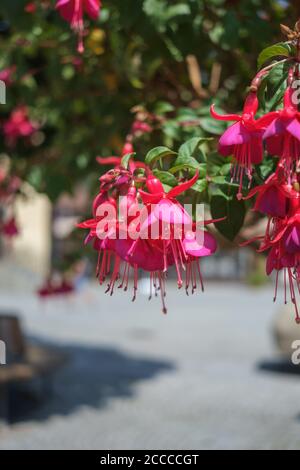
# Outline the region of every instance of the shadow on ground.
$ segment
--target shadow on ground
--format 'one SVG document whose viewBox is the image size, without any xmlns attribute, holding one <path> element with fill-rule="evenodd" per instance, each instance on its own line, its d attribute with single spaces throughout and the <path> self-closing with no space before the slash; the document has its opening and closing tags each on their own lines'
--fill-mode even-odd
<svg viewBox="0 0 300 470">
<path fill-rule="evenodd" d="M 257 368 L 259 371 L 275 373 L 281 374 L 285 374 L 300 375 L 300 369 L 299 365 L 295 365 L 289 360 L 291 359 L 277 359 L 275 360 L 268 360 L 260 362 L 257 366 Z"/>
<path fill-rule="evenodd" d="M 159 374 L 175 370 L 175 366 L 169 362 L 140 357 L 133 357 L 119 350 L 111 348 L 98 348 L 79 345 L 71 345 L 59 348 L 51 343 L 46 346 L 55 347 L 67 356 L 67 362 L 61 369 L 57 371 L 51 381 L 42 384 L 28 384 L 25 388 L 15 387 L 10 391 L 9 410 L 10 421 L 15 422 L 30 420 L 46 420 L 52 415 L 67 415 L 75 412 L 77 408 L 84 406 L 98 408 L 105 407 L 113 398 L 128 398 L 134 396 L 136 384 L 142 381 L 150 380 Z M 39 388 L 37 394 L 35 388 Z"/>
</svg>

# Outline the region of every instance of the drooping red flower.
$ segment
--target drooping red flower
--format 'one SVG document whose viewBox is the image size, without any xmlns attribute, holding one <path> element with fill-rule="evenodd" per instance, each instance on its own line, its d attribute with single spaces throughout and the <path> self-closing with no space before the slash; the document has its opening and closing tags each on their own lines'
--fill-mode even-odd
<svg viewBox="0 0 300 470">
<path fill-rule="evenodd" d="M 19 106 L 13 110 L 8 120 L 4 123 L 3 128 L 3 134 L 4 132 L 6 142 L 8 146 L 15 146 L 19 138 L 25 138 L 29 137 L 36 131 L 38 127 L 37 123 L 30 120 L 27 107 L 25 106 Z"/>
<path fill-rule="evenodd" d="M 15 217 L 13 216 L 6 221 L 2 224 L 1 231 L 4 236 L 8 238 L 12 238 L 18 235 L 19 234 L 19 230 L 17 226 Z"/>
<path fill-rule="evenodd" d="M 298 196 L 298 193 L 296 192 L 291 184 L 286 183 L 282 169 L 283 168 L 279 166 L 275 172 L 262 184 L 253 188 L 244 199 L 246 200 L 256 196 L 256 201 L 254 205 L 253 210 L 260 212 L 269 216 L 282 218 L 286 216 L 289 210 L 289 200 Z"/>
<path fill-rule="evenodd" d="M 141 162 L 132 162 L 128 170 L 122 168 L 121 160 L 114 157 L 115 169 L 108 172 L 100 178 L 100 190 L 93 203 L 93 218 L 80 224 L 80 228 L 90 229 L 85 242 L 93 242 L 94 249 L 98 252 L 97 276 L 101 285 L 108 279 L 107 291 L 112 295 L 117 282 L 118 287 L 127 291 L 131 272 L 133 279 L 133 301 L 136 296 L 139 271 L 143 270 L 149 273 L 150 281 L 150 298 L 153 292 L 160 295 L 164 313 L 166 313 L 165 299 L 166 291 L 166 275 L 169 268 L 174 265 L 177 273 L 179 288 L 183 283 L 183 273 L 185 273 L 185 286 L 188 294 L 190 285 L 194 293 L 198 281 L 203 289 L 203 282 L 200 269 L 199 259 L 204 256 L 208 256 L 214 253 L 217 247 L 214 237 L 193 222 L 191 217 L 177 200 L 176 197 L 193 186 L 198 177 L 197 172 L 192 179 L 180 184 L 166 193 L 161 183 L 143 163 L 142 167 L 146 176 L 143 181 L 146 185 L 149 193 L 135 187 L 140 178 L 135 176 L 135 172 Z M 120 178 L 125 179 L 121 185 L 117 183 Z M 119 195 L 124 196 L 119 203 Z M 152 230 L 155 225 L 156 231 Z"/>
<path fill-rule="evenodd" d="M 72 282 L 63 279 L 59 282 L 55 282 L 51 279 L 49 279 L 45 281 L 45 283 L 37 290 L 37 294 L 42 298 L 54 297 L 68 295 L 74 292 L 75 291 L 75 287 Z"/>
<path fill-rule="evenodd" d="M 243 177 L 245 173 L 251 182 L 252 176 L 252 166 L 261 163 L 263 155 L 263 143 L 262 139 L 264 131 L 269 122 L 273 119 L 273 116 L 267 115 L 255 121 L 255 115 L 258 108 L 258 101 L 256 93 L 251 92 L 246 99 L 243 110 L 241 115 L 235 114 L 221 115 L 216 112 L 213 104 L 211 107 L 211 114 L 216 120 L 231 121 L 237 121 L 224 132 L 219 141 L 218 150 L 221 155 L 226 156 L 234 155 L 237 164 L 233 166 L 232 179 L 239 181 L 239 189 L 238 198 L 242 197 L 241 193 Z"/>
<path fill-rule="evenodd" d="M 24 10 L 25 12 L 31 14 L 35 13 L 37 9 L 37 5 L 33 2 L 29 2 L 25 5 Z"/>
<path fill-rule="evenodd" d="M 263 138 L 266 142 L 267 150 L 269 154 L 280 157 L 287 170 L 288 178 L 293 168 L 293 164 L 299 162 L 300 152 L 300 115 L 298 111 L 297 104 L 292 101 L 293 94 L 295 90 L 291 87 L 288 87 L 284 96 L 284 106 L 282 110 L 270 113 L 271 121 L 264 133 Z"/>
<path fill-rule="evenodd" d="M 101 5 L 101 0 L 57 0 L 56 8 L 58 9 L 61 15 L 64 19 L 70 23 L 71 27 L 78 35 L 78 52 L 81 53 L 84 51 L 83 39 L 84 33 L 84 14 L 87 14 L 92 20 L 97 20 L 99 16 Z"/>
<path fill-rule="evenodd" d="M 284 290 L 285 304 L 287 300 L 287 281 L 289 289 L 291 301 L 294 304 L 297 323 L 300 323 L 299 310 L 297 304 L 297 295 L 299 295 L 300 289 L 300 218 L 298 213 L 297 219 L 289 221 L 286 229 L 282 228 L 274 239 L 269 245 L 271 248 L 268 255 L 266 267 L 267 274 L 270 275 L 274 269 L 276 272 L 276 280 L 274 300 L 275 302 L 277 296 L 279 272 L 282 270 L 284 274 Z"/>
<path fill-rule="evenodd" d="M 0 81 L 2 81 L 4 82 L 6 86 L 11 86 L 13 82 L 13 76 L 16 70 L 16 66 L 14 65 L 10 67 L 8 67 L 0 71 Z"/>
<path fill-rule="evenodd" d="M 297 303 L 297 296 L 300 292 L 300 196 L 298 192 L 293 198 L 289 199 L 289 207 L 288 212 L 285 217 L 281 218 L 275 217 L 269 219 L 265 235 L 262 239 L 261 245 L 258 251 L 263 252 L 269 249 L 266 266 L 266 272 L 268 276 L 274 271 L 276 271 L 276 277 L 274 301 L 277 297 L 279 273 L 283 270 L 284 280 L 284 292 L 285 304 L 287 300 L 287 290 L 289 290 L 292 303 L 294 304 L 297 323 L 300 323 L 300 318 Z"/>
<path fill-rule="evenodd" d="M 153 130 L 153 128 L 146 122 L 139 120 L 135 120 L 132 126 L 132 133 L 137 135 L 141 135 L 151 133 Z"/>
</svg>

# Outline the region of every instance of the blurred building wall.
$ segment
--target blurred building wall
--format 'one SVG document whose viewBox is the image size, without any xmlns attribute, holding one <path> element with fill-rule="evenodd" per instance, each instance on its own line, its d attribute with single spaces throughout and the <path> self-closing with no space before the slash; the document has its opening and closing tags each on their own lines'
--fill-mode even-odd
<svg viewBox="0 0 300 470">
<path fill-rule="evenodd" d="M 25 189 L 28 196 L 25 198 L 21 196 L 17 199 L 16 209 L 16 216 L 18 225 L 20 229 L 20 233 L 13 242 L 13 257 L 20 266 L 43 276 L 47 274 L 49 270 L 51 245 L 51 217 L 52 211 L 51 204 L 47 196 L 37 193 L 30 187 Z"/>
</svg>

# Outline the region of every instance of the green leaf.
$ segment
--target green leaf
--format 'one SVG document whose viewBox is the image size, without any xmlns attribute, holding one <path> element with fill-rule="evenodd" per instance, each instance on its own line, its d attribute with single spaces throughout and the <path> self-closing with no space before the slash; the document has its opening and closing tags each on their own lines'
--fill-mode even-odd
<svg viewBox="0 0 300 470">
<path fill-rule="evenodd" d="M 260 106 L 263 110 L 264 112 L 266 109 L 266 96 L 267 82 L 266 78 L 264 79 L 263 79 L 258 89 L 257 95 L 259 102 Z"/>
<path fill-rule="evenodd" d="M 191 189 L 200 193 L 206 190 L 208 183 L 206 179 L 204 177 L 203 179 L 199 179 L 192 187 Z"/>
<path fill-rule="evenodd" d="M 203 130 L 207 132 L 212 134 L 219 135 L 223 133 L 226 130 L 227 126 L 226 122 L 222 121 L 218 121 L 210 117 L 206 117 L 204 118 L 200 118 L 199 123 Z"/>
<path fill-rule="evenodd" d="M 220 196 L 226 199 L 227 200 L 231 200 L 231 198 L 232 196 L 228 194 L 228 187 L 224 186 L 221 186 L 214 184 L 211 183 L 209 186 L 209 194 L 210 198 L 214 197 L 215 196 Z"/>
<path fill-rule="evenodd" d="M 176 17 L 176 16 L 189 15 L 190 13 L 190 8 L 187 4 L 183 3 L 179 3 L 181 4 L 173 5 L 167 8 L 165 15 L 166 19 L 169 20 L 170 20 Z"/>
<path fill-rule="evenodd" d="M 177 155 L 177 153 L 164 146 L 160 146 L 154 148 L 148 152 L 145 158 L 145 163 L 149 166 L 151 167 L 155 164 L 157 160 L 167 157 Z"/>
<path fill-rule="evenodd" d="M 211 178 L 211 182 L 219 185 L 223 185 L 226 184 L 226 176 L 222 175 L 217 175 L 219 176 L 215 176 Z"/>
<path fill-rule="evenodd" d="M 279 105 L 282 102 L 285 91 L 285 87 L 283 86 L 281 86 L 269 101 L 268 104 L 267 109 L 270 111 L 276 110 L 276 109 Z"/>
<path fill-rule="evenodd" d="M 160 115 L 168 113 L 174 111 L 174 106 L 168 102 L 162 101 L 160 101 L 156 103 L 154 109 L 154 113 Z"/>
<path fill-rule="evenodd" d="M 161 181 L 163 185 L 167 185 L 171 187 L 177 186 L 178 184 L 178 182 L 175 176 L 171 173 L 167 171 L 165 171 L 154 169 L 153 172 L 156 177 Z"/>
<path fill-rule="evenodd" d="M 223 221 L 216 224 L 216 227 L 221 234 L 226 238 L 231 241 L 233 241 L 243 225 L 244 220 L 245 216 L 245 204 L 243 200 L 239 201 L 234 194 L 231 198 L 226 198 L 220 195 L 214 195 L 211 199 L 211 214 L 214 219 L 225 217 L 227 218 Z"/>
<path fill-rule="evenodd" d="M 259 69 L 268 61 L 276 57 L 289 57 L 290 55 L 290 50 L 289 46 L 283 43 L 279 43 L 272 46 L 265 48 L 259 55 L 257 63 Z"/>
<path fill-rule="evenodd" d="M 288 76 L 288 72 L 290 67 L 290 63 L 278 63 L 271 69 L 266 78 L 268 89 L 268 95 L 274 95 L 283 83 L 284 83 Z"/>
<path fill-rule="evenodd" d="M 180 159 L 181 158 L 187 158 L 192 157 L 197 158 L 198 155 L 198 157 L 200 161 L 205 161 L 206 159 L 204 154 L 199 148 L 202 143 L 212 140 L 212 138 L 209 138 L 195 137 L 188 140 L 188 141 L 181 145 L 178 151 Z"/>
<path fill-rule="evenodd" d="M 224 176 L 228 176 L 230 174 L 232 166 L 232 163 L 230 162 L 228 163 L 226 163 L 221 166 L 220 171 L 219 170 L 220 175 Z"/>
<path fill-rule="evenodd" d="M 170 168 L 169 169 L 168 171 L 172 174 L 174 174 L 181 171 L 187 170 L 191 170 L 192 173 L 193 171 L 193 175 L 196 171 L 196 169 L 194 165 L 189 165 L 187 162 L 182 164 L 176 165 Z"/>
<path fill-rule="evenodd" d="M 194 157 L 188 156 L 184 156 L 180 154 L 179 154 L 174 164 L 175 168 L 177 166 L 185 166 L 191 168 L 198 169 L 200 165 L 200 164 Z"/>
<path fill-rule="evenodd" d="M 137 154 L 135 153 L 127 153 L 129 154 L 125 154 L 122 158 L 121 162 L 121 166 L 126 169 L 128 168 L 129 163 L 130 159 L 134 157 Z"/>
<path fill-rule="evenodd" d="M 265 181 L 275 169 L 276 168 L 274 168 L 276 164 L 273 157 L 269 158 L 264 158 L 262 164 L 258 165 L 255 167 L 259 177 L 262 181 Z"/>
<path fill-rule="evenodd" d="M 211 177 L 218 176 L 216 175 L 223 174 L 221 175 L 227 174 L 226 171 L 229 172 L 230 170 L 231 165 L 230 158 L 226 158 L 222 156 L 217 152 L 211 152 L 207 157 L 207 174 Z"/>
</svg>

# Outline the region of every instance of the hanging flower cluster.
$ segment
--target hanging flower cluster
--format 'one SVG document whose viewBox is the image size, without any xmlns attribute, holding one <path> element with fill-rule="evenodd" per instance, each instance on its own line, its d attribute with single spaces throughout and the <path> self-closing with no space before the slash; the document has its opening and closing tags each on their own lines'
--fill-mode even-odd
<svg viewBox="0 0 300 470">
<path fill-rule="evenodd" d="M 112 295 L 116 286 L 127 291 L 130 277 L 133 279 L 133 301 L 137 296 L 139 271 L 146 271 L 150 277 L 150 296 L 160 294 L 162 303 L 163 313 L 168 312 L 165 305 L 166 279 L 169 268 L 174 265 L 177 275 L 178 288 L 185 286 L 186 293 L 194 292 L 199 285 L 203 291 L 203 283 L 200 267 L 200 258 L 212 255 L 217 249 L 216 239 L 202 226 L 213 221 L 197 224 L 193 221 L 192 217 L 176 198 L 192 187 L 198 179 L 198 171 L 191 179 L 178 182 L 177 186 L 166 192 L 161 182 L 144 162 L 134 161 L 131 154 L 126 154 L 122 157 L 97 158 L 100 164 L 113 164 L 114 168 L 100 177 L 100 190 L 93 203 L 93 218 L 79 224 L 79 228 L 90 229 L 85 243 L 92 241 L 94 249 L 98 252 L 97 274 L 100 284 L 107 282 L 107 291 Z M 123 154 L 132 148 L 131 143 L 126 143 Z"/>
<path fill-rule="evenodd" d="M 276 170 L 267 178 L 264 183 L 251 189 L 245 200 L 257 196 L 253 209 L 269 217 L 265 234 L 255 238 L 261 241 L 259 252 L 268 251 L 266 271 L 269 276 L 274 270 L 276 274 L 275 301 L 277 294 L 279 272 L 283 271 L 285 302 L 289 291 L 289 295 L 295 307 L 296 321 L 300 324 L 300 318 L 296 298 L 300 291 L 300 187 L 299 183 L 300 155 L 300 115 L 298 108 L 297 80 L 299 79 L 298 58 L 289 58 L 293 63 L 289 68 L 287 74 L 281 78 L 285 85 L 282 107 L 256 118 L 259 103 L 258 96 L 259 87 L 263 79 L 276 63 L 271 64 L 260 71 L 253 81 L 241 115 L 232 114 L 228 115 L 219 115 L 212 106 L 211 113 L 214 118 L 219 120 L 236 121 L 223 134 L 220 139 L 218 148 L 220 155 L 234 157 L 231 173 L 232 182 L 237 180 L 239 187 L 237 198 L 243 199 L 243 186 L 244 176 L 249 180 L 248 187 L 251 185 L 252 177 L 255 172 L 255 165 L 262 163 L 265 150 L 269 156 L 276 157 Z M 299 39 L 296 44 L 299 51 Z"/>
<path fill-rule="evenodd" d="M 84 18 L 84 14 L 87 14 L 92 20 L 97 20 L 99 16 L 101 5 L 101 0 L 57 0 L 56 8 L 58 9 L 61 15 L 66 21 L 70 23 L 72 29 L 78 36 L 78 52 L 81 54 L 84 50 L 83 38 L 85 34 Z"/>
</svg>

